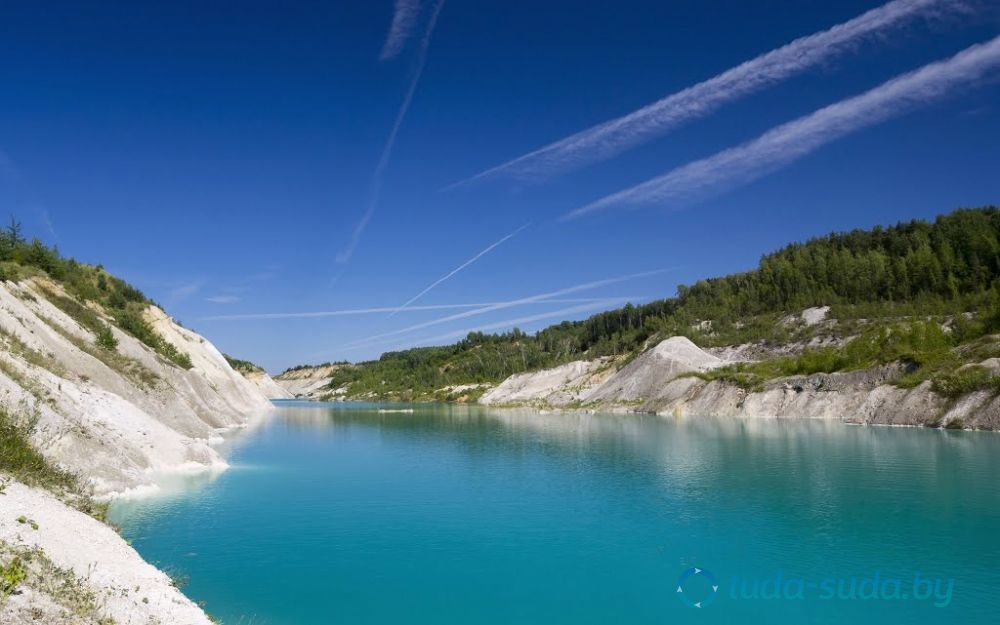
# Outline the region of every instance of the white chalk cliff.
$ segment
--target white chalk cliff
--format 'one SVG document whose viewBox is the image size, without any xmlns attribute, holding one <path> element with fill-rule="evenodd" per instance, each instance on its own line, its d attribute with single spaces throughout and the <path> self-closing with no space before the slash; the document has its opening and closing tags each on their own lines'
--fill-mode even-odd
<svg viewBox="0 0 1000 625">
<path fill-rule="evenodd" d="M 327 388 L 330 383 L 335 372 L 346 365 L 334 364 L 296 368 L 286 371 L 275 377 L 274 381 L 292 397 L 298 397 L 306 399 L 320 399 L 334 392 Z"/>
<path fill-rule="evenodd" d="M 480 403 L 492 405 L 535 403 L 558 407 L 574 404 L 605 403 L 631 403 L 643 401 L 655 395 L 671 381 L 681 374 L 707 370 L 724 364 L 722 360 L 703 351 L 686 337 L 672 337 L 644 352 L 627 364 L 616 370 L 614 361 L 607 359 L 574 362 L 554 368 L 512 376 L 480 397 Z"/>
<path fill-rule="evenodd" d="M 823 418 L 862 424 L 955 426 L 994 430 L 1000 429 L 1000 397 L 986 391 L 973 392 L 953 402 L 934 392 L 929 381 L 912 388 L 904 388 L 891 383 L 905 373 L 901 365 L 886 365 L 864 370 L 782 378 L 764 383 L 761 388 L 748 390 L 722 380 L 707 381 L 693 375 L 743 359 L 741 349 L 717 350 L 733 356 L 733 360 L 726 360 L 702 350 L 685 337 L 672 337 L 649 349 L 616 370 L 617 364 L 605 359 L 573 362 L 559 367 L 511 376 L 481 397 L 480 403 L 496 406 L 529 406 L 539 408 L 588 408 L 596 410 L 627 410 L 671 416 L 717 416 Z M 990 360 L 979 365 L 992 370 Z"/>
<path fill-rule="evenodd" d="M 70 297 L 58 284 L 36 278 L 17 284 L 7 282 L 0 285 L 0 340 L 5 345 L 0 355 L 0 399 L 10 412 L 31 411 L 38 415 L 31 441 L 49 460 L 92 481 L 97 495 L 112 495 L 155 487 L 155 472 L 226 466 L 224 461 L 211 445 L 226 430 L 242 426 L 269 411 L 270 400 L 257 386 L 233 370 L 219 351 L 204 338 L 176 323 L 161 310 L 150 304 L 144 316 L 157 333 L 191 358 L 192 368 L 187 370 L 167 360 L 130 335 L 109 324 L 119 345 L 115 353 L 98 348 L 94 334 L 49 301 L 47 291 Z"/>
<path fill-rule="evenodd" d="M 148 305 L 143 316 L 156 333 L 190 358 L 191 368 L 181 367 L 114 325 L 107 312 L 91 305 L 89 309 L 104 319 L 117 341 L 117 349 L 99 348 L 95 334 L 50 300 L 55 297 L 73 298 L 56 282 L 37 277 L 18 282 L 0 282 L 0 402 L 7 413 L 30 422 L 30 443 L 53 464 L 76 474 L 101 497 L 154 493 L 158 474 L 165 472 L 224 469 L 226 462 L 213 446 L 226 433 L 265 418 L 272 407 L 268 397 L 288 394 L 262 372 L 246 377 L 233 370 L 220 352 L 206 339 L 180 325 L 155 306 Z M 57 600 L 30 584 L 0 604 L 0 622 L 27 622 L 26 615 L 41 614 L 43 623 L 109 622 L 99 619 L 111 616 L 116 623 L 161 623 L 201 625 L 211 622 L 202 610 L 172 586 L 166 576 L 145 562 L 111 528 L 66 505 L 50 493 L 27 487 L 0 473 L 0 546 L 5 550 L 32 550 L 32 558 L 77 576 L 81 585 L 98 600 L 100 614 L 91 620 L 74 617 L 65 621 Z M 24 524 L 28 517 L 37 528 Z"/>
<path fill-rule="evenodd" d="M 23 559 L 36 571 L 6 601 L 0 602 L 0 623 L 52 625 L 66 624 L 167 625 L 210 625 L 211 621 L 201 608 L 182 594 L 167 575 L 148 563 L 109 526 L 83 513 L 69 507 L 47 492 L 16 483 L 8 484 L 0 498 L 0 543 L 5 550 L 29 555 Z M 75 579 L 74 595 L 90 595 L 92 608 L 82 615 L 79 598 L 69 600 L 70 606 L 63 606 L 68 592 L 65 586 L 53 593 L 52 587 L 68 579 Z M 42 558 L 51 567 L 62 569 L 62 575 L 38 566 Z"/>
</svg>

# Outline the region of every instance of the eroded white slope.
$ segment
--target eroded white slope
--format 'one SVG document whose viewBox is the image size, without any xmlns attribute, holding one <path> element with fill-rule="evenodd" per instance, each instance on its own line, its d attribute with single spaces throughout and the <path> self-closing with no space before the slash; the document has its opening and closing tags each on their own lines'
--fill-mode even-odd
<svg viewBox="0 0 1000 625">
<path fill-rule="evenodd" d="M 480 403 L 492 405 L 515 404 L 540 404 L 558 407 L 577 402 L 635 403 L 655 397 L 671 380 L 684 373 L 707 370 L 724 364 L 722 360 L 702 350 L 685 337 L 673 337 L 663 341 L 616 371 L 611 360 L 577 361 L 553 368 L 511 376 L 480 399 Z"/>
<path fill-rule="evenodd" d="M 540 403 L 553 406 L 563 406 L 580 401 L 614 373 L 610 359 L 599 359 L 591 361 L 575 361 L 553 368 L 513 375 L 483 395 L 478 402 L 487 405 L 522 404 Z"/>
<path fill-rule="evenodd" d="M 644 401 L 654 397 L 672 380 L 683 374 L 711 369 L 724 364 L 722 360 L 706 352 L 685 337 L 675 336 L 665 340 L 640 355 L 619 370 L 603 384 L 585 396 L 584 401 L 591 402 L 609 401 L 620 402 L 635 402 Z"/>
<path fill-rule="evenodd" d="M 173 586 L 168 576 L 149 564 L 110 527 L 64 504 L 48 493 L 17 483 L 9 483 L 0 497 L 0 540 L 16 548 L 40 548 L 46 557 L 58 567 L 72 570 L 75 577 L 82 579 L 93 592 L 102 616 L 111 618 L 119 625 L 147 625 L 154 623 L 177 625 L 209 625 L 211 621 L 202 610 Z M 0 623 L 52 622 L 57 612 L 44 595 L 25 593 L 11 596 L 0 608 Z"/>
<path fill-rule="evenodd" d="M 49 292 L 70 297 L 59 285 L 38 278 L 19 283 L 0 283 L 0 400 L 10 412 L 38 420 L 32 432 L 33 443 L 51 460 L 93 482 L 97 495 L 109 495 L 155 489 L 155 472 L 222 468 L 226 463 L 210 445 L 224 430 L 243 426 L 267 413 L 272 404 L 260 387 L 233 371 L 219 351 L 206 339 L 178 325 L 159 309 L 150 305 L 145 316 L 159 334 L 189 356 L 194 366 L 188 371 L 172 363 L 130 335 L 110 325 L 119 345 L 113 353 L 97 347 L 95 335 L 46 299 Z"/>
<path fill-rule="evenodd" d="M 309 399 L 318 399 L 323 395 L 329 392 L 326 387 L 330 384 L 333 374 L 344 365 L 324 365 L 312 367 L 305 367 L 287 371 L 275 377 L 275 382 L 288 392 L 293 397 L 299 397 Z"/>
<path fill-rule="evenodd" d="M 294 395 L 278 383 L 266 373 L 262 371 L 246 373 L 245 377 L 253 384 L 269 399 L 292 399 Z"/>
</svg>

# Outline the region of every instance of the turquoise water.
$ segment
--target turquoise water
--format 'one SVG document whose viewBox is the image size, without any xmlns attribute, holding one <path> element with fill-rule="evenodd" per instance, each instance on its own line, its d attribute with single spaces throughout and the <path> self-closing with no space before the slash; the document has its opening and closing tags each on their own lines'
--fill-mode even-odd
<svg viewBox="0 0 1000 625">
<path fill-rule="evenodd" d="M 113 517 L 144 557 L 188 579 L 184 591 L 227 624 L 476 624 L 853 623 L 995 623 L 1000 617 L 1000 434 L 859 427 L 819 421 L 698 419 L 679 420 L 637 415 L 551 415 L 444 406 L 413 406 L 414 413 L 379 413 L 372 405 L 286 403 L 269 424 L 239 440 L 229 452 L 233 469 L 212 478 L 200 477 L 175 496 L 114 506 Z"/>
</svg>

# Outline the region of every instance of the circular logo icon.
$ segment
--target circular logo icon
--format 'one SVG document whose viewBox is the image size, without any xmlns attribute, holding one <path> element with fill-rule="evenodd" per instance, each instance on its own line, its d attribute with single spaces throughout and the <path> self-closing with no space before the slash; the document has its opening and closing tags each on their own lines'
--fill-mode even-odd
<svg viewBox="0 0 1000 625">
<path fill-rule="evenodd" d="M 693 567 L 682 572 L 677 581 L 676 588 L 676 594 L 680 601 L 689 607 L 700 609 L 709 605 L 714 601 L 719 589 L 719 585 L 714 576 L 710 571 L 697 567 Z"/>
</svg>

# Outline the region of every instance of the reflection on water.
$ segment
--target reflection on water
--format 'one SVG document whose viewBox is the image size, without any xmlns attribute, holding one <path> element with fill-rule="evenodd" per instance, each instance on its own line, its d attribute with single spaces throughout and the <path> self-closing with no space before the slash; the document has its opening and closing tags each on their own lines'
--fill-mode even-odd
<svg viewBox="0 0 1000 625">
<path fill-rule="evenodd" d="M 190 575 L 189 593 L 229 623 L 252 617 L 266 623 L 657 623 L 692 618 L 691 607 L 673 597 L 678 574 L 692 566 L 711 568 L 724 592 L 736 577 L 772 579 L 776 571 L 809 579 L 871 574 L 906 576 L 916 570 L 955 581 L 955 597 L 945 609 L 916 601 L 762 601 L 724 595 L 698 618 L 706 622 L 936 622 L 943 619 L 985 623 L 998 607 L 995 528 L 1000 520 L 1000 435 L 981 433 L 850 426 L 823 420 L 753 420 L 576 413 L 553 414 L 452 405 L 321 404 L 280 401 L 277 415 L 264 427 L 232 442 L 232 469 L 217 478 L 189 476 L 181 496 L 115 505 L 113 515 L 144 555 Z"/>
</svg>

